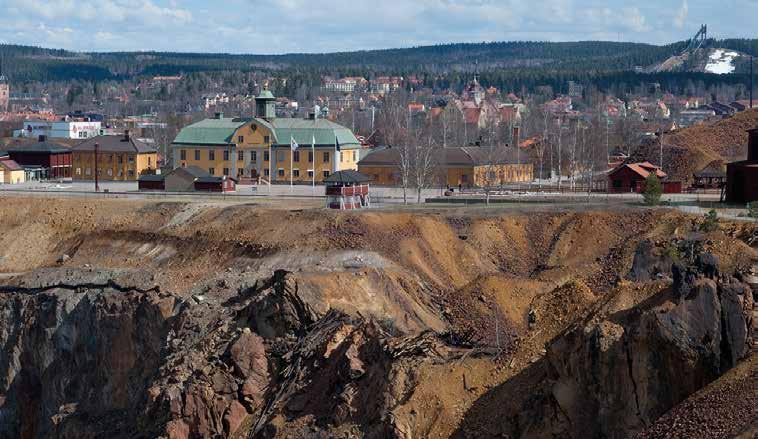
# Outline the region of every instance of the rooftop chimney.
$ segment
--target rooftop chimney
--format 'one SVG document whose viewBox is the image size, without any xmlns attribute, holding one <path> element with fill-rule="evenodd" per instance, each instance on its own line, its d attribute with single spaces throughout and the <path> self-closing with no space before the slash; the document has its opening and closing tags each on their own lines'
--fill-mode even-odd
<svg viewBox="0 0 758 439">
<path fill-rule="evenodd" d="M 513 131 L 512 133 L 513 137 L 512 141 L 515 146 L 516 144 L 516 147 L 519 147 L 520 143 L 520 127 L 516 126 L 513 126 Z"/>
<path fill-rule="evenodd" d="M 45 135 L 39 135 L 38 137 L 38 141 L 41 142 L 45 142 L 47 138 L 47 136 Z"/>
<path fill-rule="evenodd" d="M 130 130 L 126 129 L 128 130 L 124 130 L 124 139 L 125 141 L 129 141 L 130 139 Z"/>
<path fill-rule="evenodd" d="M 758 128 L 754 128 L 748 131 L 749 135 L 748 148 L 748 160 L 753 162 L 758 161 Z"/>
</svg>

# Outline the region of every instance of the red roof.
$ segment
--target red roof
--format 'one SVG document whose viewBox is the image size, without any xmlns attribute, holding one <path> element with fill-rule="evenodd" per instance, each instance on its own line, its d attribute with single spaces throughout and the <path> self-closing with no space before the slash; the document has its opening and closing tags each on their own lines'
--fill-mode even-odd
<svg viewBox="0 0 758 439">
<path fill-rule="evenodd" d="M 667 174 L 662 171 L 659 167 L 650 163 L 646 161 L 647 162 L 635 163 L 627 163 L 613 171 L 614 173 L 626 167 L 639 175 L 643 178 L 647 178 L 651 173 L 655 172 L 656 176 L 661 179 L 667 177 Z"/>
<path fill-rule="evenodd" d="M 4 159 L 5 160 L 0 160 L 0 165 L 1 165 L 5 168 L 10 171 L 16 171 L 23 170 L 23 169 L 18 163 L 13 160 L 7 159 L 8 160 Z"/>
</svg>

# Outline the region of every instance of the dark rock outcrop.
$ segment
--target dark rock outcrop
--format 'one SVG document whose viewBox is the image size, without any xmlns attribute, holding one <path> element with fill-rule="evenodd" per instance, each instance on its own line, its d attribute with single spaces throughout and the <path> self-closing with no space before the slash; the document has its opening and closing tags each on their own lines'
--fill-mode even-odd
<svg viewBox="0 0 758 439">
<path fill-rule="evenodd" d="M 673 285 L 631 308 L 616 312 L 599 310 L 585 321 L 575 325 L 551 343 L 544 358 L 486 396 L 481 406 L 490 408 L 500 403 L 503 412 L 489 414 L 496 419 L 488 421 L 475 405 L 458 431 L 457 437 L 503 435 L 510 437 L 627 438 L 643 430 L 670 409 L 735 366 L 747 353 L 753 303 L 750 287 L 733 278 L 719 275 L 717 259 L 701 252 L 696 251 L 686 256 L 689 265 L 674 264 Z M 645 277 L 656 270 L 661 255 L 638 254 L 637 274 Z M 652 252 L 652 245 L 642 249 Z"/>
</svg>

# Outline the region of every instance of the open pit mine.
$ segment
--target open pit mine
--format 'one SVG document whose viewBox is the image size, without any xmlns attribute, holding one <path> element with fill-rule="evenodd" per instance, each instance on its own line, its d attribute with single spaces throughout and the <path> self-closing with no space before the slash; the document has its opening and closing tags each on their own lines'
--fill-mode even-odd
<svg viewBox="0 0 758 439">
<path fill-rule="evenodd" d="M 754 341 L 758 224 L 724 221 L 703 228 L 704 218 L 664 209 L 626 209 L 615 211 L 518 212 L 494 209 L 339 212 L 311 209 L 296 211 L 256 206 L 93 199 L 16 199 L 0 207 L 0 438 L 171 438 L 717 438 L 754 438 L 758 427 L 758 363 Z"/>
</svg>

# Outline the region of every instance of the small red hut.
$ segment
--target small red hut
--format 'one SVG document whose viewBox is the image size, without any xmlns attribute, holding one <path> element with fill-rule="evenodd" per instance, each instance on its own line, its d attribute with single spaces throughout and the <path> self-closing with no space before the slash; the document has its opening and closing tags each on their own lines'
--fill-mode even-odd
<svg viewBox="0 0 758 439">
<path fill-rule="evenodd" d="M 366 208 L 370 207 L 370 201 L 369 184 L 370 178 L 366 175 L 353 170 L 338 171 L 333 173 L 324 180 L 326 187 L 326 208 L 346 210 Z"/>
</svg>

